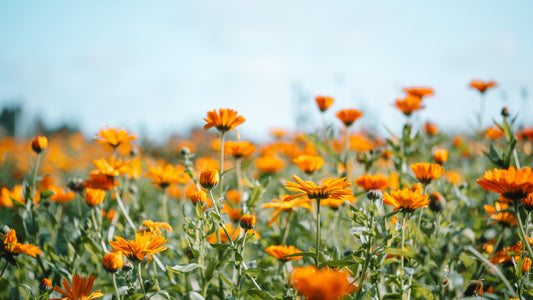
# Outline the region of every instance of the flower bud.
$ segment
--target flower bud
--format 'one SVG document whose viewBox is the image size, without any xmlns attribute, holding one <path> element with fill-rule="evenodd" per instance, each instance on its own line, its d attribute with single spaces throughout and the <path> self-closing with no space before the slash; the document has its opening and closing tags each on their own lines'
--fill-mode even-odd
<svg viewBox="0 0 533 300">
<path fill-rule="evenodd" d="M 383 194 L 383 192 L 379 189 L 370 189 L 367 193 L 367 198 L 372 201 L 378 200 L 382 198 Z"/>
<path fill-rule="evenodd" d="M 531 267 L 532 261 L 529 257 L 524 257 L 522 264 L 522 270 L 524 273 L 528 272 Z M 518 257 L 519 259 L 519 256 Z"/>
<path fill-rule="evenodd" d="M 200 174 L 200 179 L 199 177 L 200 184 L 202 187 L 206 189 L 210 189 L 216 186 L 219 182 L 219 174 L 217 170 L 215 169 L 204 169 Z"/>
<path fill-rule="evenodd" d="M 42 292 L 47 292 L 51 291 L 52 287 L 52 282 L 51 280 L 47 278 L 44 278 L 40 281 L 39 288 Z"/>
<path fill-rule="evenodd" d="M 190 154 L 191 152 L 189 148 L 185 146 L 183 147 L 182 147 L 180 151 L 180 155 L 185 156 L 191 155 Z"/>
<path fill-rule="evenodd" d="M 448 151 L 445 149 L 440 149 L 434 152 L 434 161 L 438 164 L 442 165 L 443 163 L 447 161 L 448 157 Z"/>
<path fill-rule="evenodd" d="M 39 137 L 36 137 L 32 140 L 31 145 L 34 152 L 38 154 L 42 152 L 47 146 L 48 145 L 48 141 L 46 137 L 42 136 L 37 136 Z"/>
<path fill-rule="evenodd" d="M 207 199 L 207 194 L 203 191 L 192 191 L 190 194 L 190 198 L 194 205 L 195 204 L 199 201 L 202 205 Z"/>
<path fill-rule="evenodd" d="M 240 224 L 241 228 L 246 229 L 244 230 L 249 230 L 253 229 L 256 223 L 256 217 L 252 215 L 246 214 L 241 217 Z"/>
<path fill-rule="evenodd" d="M 121 271 L 128 272 L 132 270 L 134 268 L 132 263 L 128 261 L 124 263 L 122 267 Z"/>
<path fill-rule="evenodd" d="M 501 115 L 504 117 L 509 117 L 510 115 L 509 109 L 507 107 L 503 107 L 501 111 Z"/>
<path fill-rule="evenodd" d="M 80 177 L 73 177 L 68 180 L 67 187 L 71 190 L 78 193 L 82 192 L 84 187 L 83 185 L 84 183 L 84 179 Z"/>
<path fill-rule="evenodd" d="M 102 262 L 104 268 L 107 272 L 111 273 L 115 273 L 121 269 L 123 268 L 124 264 L 123 257 L 123 253 L 120 251 L 115 251 L 117 252 L 112 252 L 105 255 L 104 256 Z"/>
<path fill-rule="evenodd" d="M 438 213 L 445 209 L 446 207 L 446 200 L 442 194 L 437 192 L 433 192 L 429 197 L 430 201 L 428 205 L 428 206 L 433 212 Z"/>
<path fill-rule="evenodd" d="M 106 194 L 105 190 L 88 188 L 86 190 L 85 196 L 85 200 L 88 205 L 92 207 L 101 204 L 105 198 Z"/>
</svg>

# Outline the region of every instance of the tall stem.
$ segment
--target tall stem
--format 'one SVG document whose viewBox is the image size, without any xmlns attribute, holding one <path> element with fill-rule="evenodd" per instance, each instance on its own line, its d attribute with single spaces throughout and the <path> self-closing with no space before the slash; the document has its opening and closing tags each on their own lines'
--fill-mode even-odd
<svg viewBox="0 0 533 300">
<path fill-rule="evenodd" d="M 163 218 L 164 222 L 168 222 L 169 220 L 167 203 L 166 190 L 166 188 L 162 188 L 162 193 L 161 197 L 162 203 L 162 208 Z"/>
<path fill-rule="evenodd" d="M 145 296 L 146 299 L 146 293 L 144 285 L 142 278 L 141 269 L 141 263 L 140 261 L 137 265 L 138 271 L 138 278 L 142 291 Z"/>
<path fill-rule="evenodd" d="M 224 147 L 225 139 L 224 141 L 225 136 L 225 132 L 221 132 L 220 141 L 220 148 L 219 167 L 219 172 L 220 176 L 219 183 L 219 197 L 222 197 L 223 195 L 223 173 L 224 167 L 223 169 L 224 159 Z"/>
<path fill-rule="evenodd" d="M 361 275 L 358 285 L 358 288 L 357 293 L 355 299 L 359 299 L 362 289 L 363 284 L 366 277 L 366 272 L 368 268 L 370 261 L 372 257 L 371 252 L 372 240 L 372 236 L 374 229 L 374 212 L 371 212 L 370 227 L 370 232 L 367 244 L 366 245 L 366 256 Z M 380 287 L 376 286 L 376 290 L 379 295 L 379 288 Z"/>
<path fill-rule="evenodd" d="M 112 274 L 112 275 L 114 290 L 117 300 L 121 300 L 118 290 L 118 287 L 117 286 L 115 273 Z"/>
<path fill-rule="evenodd" d="M 240 159 L 236 159 L 235 164 L 236 164 L 235 169 L 236 167 L 236 172 L 237 184 L 239 195 L 239 199 L 242 201 L 243 205 L 243 213 L 247 213 L 248 211 L 248 209 L 245 201 L 244 200 L 244 195 L 243 188 L 241 184 L 242 178 L 241 164 Z"/>
<path fill-rule="evenodd" d="M 36 194 L 36 181 L 40 164 L 41 158 L 41 153 L 39 153 L 38 155 L 37 153 L 37 158 L 34 172 L 32 180 L 32 184 L 31 197 L 29 205 L 32 223 L 32 229 L 33 237 L 36 244 L 37 242 L 37 235 L 36 222 L 36 218 L 34 210 L 34 201 Z"/>
<path fill-rule="evenodd" d="M 318 269 L 319 265 L 319 261 L 320 245 L 320 199 L 317 199 L 317 206 L 316 225 L 316 245 L 315 254 L 316 252 L 315 264 Z"/>
<path fill-rule="evenodd" d="M 530 244 L 527 238 L 527 237 L 526 233 L 524 229 L 523 222 L 522 222 L 519 210 L 518 201 L 514 201 L 514 205 L 515 215 L 518 222 L 519 232 L 520 237 L 522 240 L 522 242 L 526 247 L 528 251 L 528 255 L 531 259 L 533 256 L 533 252 Z"/>
<path fill-rule="evenodd" d="M 402 213 L 402 226 L 401 245 L 401 268 L 400 272 L 404 272 L 404 253 L 403 255 L 405 240 L 405 228 L 406 214 L 404 213 Z M 402 300 L 403 300 L 404 288 L 404 281 L 403 277 L 404 277 L 402 274 L 401 279 L 401 286 L 400 290 L 402 295 Z"/>
<path fill-rule="evenodd" d="M 291 222 L 292 218 L 292 211 L 291 209 L 288 213 L 288 220 L 285 231 L 282 242 L 282 245 L 285 245 L 290 231 Z"/>
</svg>

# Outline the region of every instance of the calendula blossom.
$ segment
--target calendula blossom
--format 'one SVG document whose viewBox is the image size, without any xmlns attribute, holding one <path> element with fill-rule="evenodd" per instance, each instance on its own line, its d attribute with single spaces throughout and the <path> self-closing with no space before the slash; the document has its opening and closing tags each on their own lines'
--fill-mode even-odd
<svg viewBox="0 0 533 300">
<path fill-rule="evenodd" d="M 285 256 L 290 255 L 302 252 L 301 250 L 297 249 L 294 246 L 272 245 L 265 249 L 266 252 L 281 261 L 296 260 L 303 258 L 301 257 L 303 256 L 295 256 L 287 257 Z"/>
<path fill-rule="evenodd" d="M 91 292 L 95 277 L 94 275 L 90 275 L 89 278 L 83 277 L 79 275 L 74 274 L 72 278 L 72 285 L 64 278 L 62 282 L 64 290 L 57 286 L 53 288 L 53 290 L 63 295 L 61 298 L 50 298 L 50 300 L 90 300 L 100 298 L 105 295 L 98 290 Z"/>
<path fill-rule="evenodd" d="M 503 197 L 512 201 L 523 201 L 529 194 L 533 192 L 533 173 L 531 168 L 527 167 L 520 169 L 515 169 L 512 165 L 507 169 L 497 169 L 486 171 L 482 177 L 476 181 L 480 187 L 486 190 L 498 193 Z"/>
<path fill-rule="evenodd" d="M 203 126 L 205 130 L 215 127 L 218 131 L 223 132 L 234 130 L 238 125 L 242 124 L 245 120 L 245 118 L 237 115 L 237 111 L 232 109 L 224 108 L 224 109 L 215 110 L 207 112 L 207 117 L 203 119 L 208 123 Z"/>
<path fill-rule="evenodd" d="M 402 190 L 391 191 L 391 193 L 385 193 L 383 197 L 383 203 L 394 207 L 394 211 L 399 210 L 406 212 L 413 212 L 417 208 L 424 207 L 429 204 L 429 200 L 427 196 L 422 194 L 419 190 L 413 191 L 405 188 Z"/>
<path fill-rule="evenodd" d="M 98 143 L 109 146 L 114 149 L 118 147 L 118 146 L 122 144 L 127 143 L 131 140 L 137 139 L 136 135 L 130 135 L 125 129 L 121 129 L 111 128 L 105 127 L 99 131 L 96 135 L 98 138 L 95 139 Z"/>
<path fill-rule="evenodd" d="M 112 252 L 120 251 L 130 260 L 134 262 L 138 262 L 146 260 L 151 260 L 153 254 L 166 250 L 167 246 L 162 246 L 168 241 L 161 236 L 148 234 L 138 233 L 135 236 L 135 240 L 128 241 L 120 237 L 115 236 L 116 241 L 109 241 L 109 242 L 113 248 Z"/>
<path fill-rule="evenodd" d="M 343 271 L 333 270 L 325 268 L 320 270 L 313 266 L 306 267 L 299 267 L 294 269 L 291 275 L 292 281 L 296 290 L 308 300 L 334 300 L 341 299 L 356 290 L 355 286 L 350 283 L 349 274 Z"/>
<path fill-rule="evenodd" d="M 352 195 L 351 189 L 348 189 L 351 185 L 345 178 L 324 180 L 323 185 L 318 185 L 310 181 L 305 181 L 295 175 L 292 178 L 297 182 L 287 182 L 285 186 L 287 190 L 293 191 L 298 193 L 286 198 L 286 201 L 302 197 L 307 197 L 314 200 L 333 199 L 343 199 L 345 196 Z"/>
<path fill-rule="evenodd" d="M 429 184 L 433 180 L 438 179 L 443 173 L 444 175 L 444 170 L 442 166 L 438 164 L 433 164 L 421 162 L 422 163 L 417 163 L 410 165 L 411 170 L 413 171 L 418 181 L 424 185 Z"/>
</svg>

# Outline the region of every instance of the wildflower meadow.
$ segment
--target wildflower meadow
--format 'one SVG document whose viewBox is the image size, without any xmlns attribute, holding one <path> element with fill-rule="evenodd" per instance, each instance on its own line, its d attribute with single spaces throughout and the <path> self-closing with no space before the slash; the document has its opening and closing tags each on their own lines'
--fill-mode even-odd
<svg viewBox="0 0 533 300">
<path fill-rule="evenodd" d="M 296 299 L 319 300 L 352 299 L 533 299 L 531 217 L 533 206 L 533 127 L 517 123 L 518 107 L 501 107 L 501 115 L 490 128 L 483 127 L 485 95 L 497 88 L 496 82 L 475 80 L 470 83 L 472 101 L 480 101 L 479 111 L 472 113 L 477 123 L 458 134 L 445 133 L 435 124 L 418 120 L 417 113 L 430 104 L 434 90 L 426 87 L 407 88 L 393 104 L 404 117 L 401 134 L 378 135 L 358 127 L 358 120 L 366 116 L 360 109 L 337 107 L 333 96 L 315 96 L 316 108 L 324 119 L 312 132 L 273 130 L 270 140 L 260 143 L 238 133 L 247 120 L 236 108 L 217 107 L 197 117 L 205 125 L 181 138 L 172 138 L 162 144 L 147 143 L 130 130 L 104 126 L 92 136 L 61 131 L 25 139 L 0 135 L 0 299 L 192 299 Z"/>
</svg>

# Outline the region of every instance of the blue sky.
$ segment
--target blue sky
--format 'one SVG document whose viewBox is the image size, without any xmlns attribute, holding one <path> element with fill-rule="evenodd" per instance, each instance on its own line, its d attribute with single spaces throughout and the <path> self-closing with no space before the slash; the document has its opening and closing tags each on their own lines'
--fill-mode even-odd
<svg viewBox="0 0 533 300">
<path fill-rule="evenodd" d="M 327 117 L 330 122 L 338 124 L 333 115 L 335 110 L 352 107 L 363 110 L 365 115 L 357 126 L 375 127 L 383 132 L 384 126 L 398 132 L 404 117 L 392 107 L 393 100 L 403 96 L 402 87 L 426 85 L 435 89 L 436 95 L 426 100 L 426 108 L 419 116 L 420 122 L 430 120 L 450 131 L 468 130 L 479 104 L 479 95 L 467 87 L 471 79 L 494 79 L 500 87 L 487 93 L 486 124 L 506 105 L 513 111 L 521 111 L 522 120 L 533 113 L 533 105 L 526 104 L 521 95 L 521 88 L 533 91 L 533 20 L 530 15 L 533 5 L 530 1 L 294 1 L 52 1 L 0 1 L 0 105 L 22 98 L 27 115 L 42 114 L 51 125 L 65 120 L 77 123 L 89 136 L 105 125 L 126 127 L 134 133 L 161 136 L 202 124 L 207 110 L 220 107 L 234 108 L 248 120 L 239 129 L 244 138 L 265 137 L 270 127 L 295 128 L 295 113 L 305 114 L 318 127 L 321 123 L 312 98 L 319 94 L 333 96 L 337 101 Z M 299 92 L 308 102 L 296 104 Z"/>
</svg>

